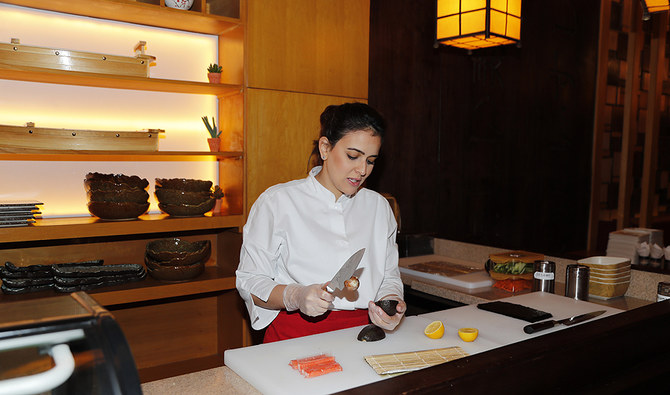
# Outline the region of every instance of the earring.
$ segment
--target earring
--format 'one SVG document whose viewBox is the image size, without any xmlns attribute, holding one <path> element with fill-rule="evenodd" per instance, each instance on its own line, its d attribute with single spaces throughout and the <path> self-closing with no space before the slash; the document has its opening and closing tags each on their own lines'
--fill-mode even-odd
<svg viewBox="0 0 670 395">
<path fill-rule="evenodd" d="M 326 159 L 325 155 L 321 157 L 322 160 L 326 160 Z"/>
</svg>

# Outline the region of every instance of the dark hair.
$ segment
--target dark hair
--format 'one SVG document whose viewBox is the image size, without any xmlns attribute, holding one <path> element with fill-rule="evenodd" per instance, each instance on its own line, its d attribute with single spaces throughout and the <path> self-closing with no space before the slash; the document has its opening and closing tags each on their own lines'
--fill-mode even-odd
<svg viewBox="0 0 670 395">
<path fill-rule="evenodd" d="M 323 161 L 320 155 L 319 148 L 319 140 L 322 136 L 327 138 L 331 146 L 335 146 L 337 142 L 350 132 L 364 130 L 371 130 L 375 136 L 380 136 L 383 143 L 386 126 L 383 117 L 375 110 L 367 104 L 356 102 L 337 105 L 329 105 L 322 113 L 320 117 L 321 128 L 319 139 L 315 140 L 312 153 L 310 159 L 315 156 L 315 165 L 322 165 Z"/>
</svg>

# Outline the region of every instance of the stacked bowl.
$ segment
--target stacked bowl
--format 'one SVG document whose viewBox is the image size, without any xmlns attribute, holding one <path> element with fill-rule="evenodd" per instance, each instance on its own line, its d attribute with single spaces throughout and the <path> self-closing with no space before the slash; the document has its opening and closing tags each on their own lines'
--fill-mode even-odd
<svg viewBox="0 0 670 395">
<path fill-rule="evenodd" d="M 168 179 L 155 178 L 155 194 L 159 204 L 159 208 L 164 212 L 172 216 L 179 217 L 183 217 L 200 216 L 213 209 L 216 203 L 216 199 L 222 198 L 223 194 L 219 186 L 215 186 L 212 190 L 213 183 L 210 181 L 180 178 Z"/>
<path fill-rule="evenodd" d="M 97 173 L 87 173 L 84 183 L 88 199 L 88 209 L 91 214 L 105 220 L 125 220 L 134 219 L 143 214 L 148 210 L 150 204 L 148 200 L 150 196 L 146 190 L 149 184 L 148 181 L 137 176 L 128 176 L 121 174 L 105 174 Z"/>
<path fill-rule="evenodd" d="M 625 294 L 629 286 L 631 273 L 631 263 L 629 258 L 606 256 L 596 256 L 583 259 L 578 261 L 578 263 L 589 267 L 589 295 L 599 299 L 609 299 L 622 296 Z"/>
<path fill-rule="evenodd" d="M 167 238 L 152 241 L 147 243 L 145 253 L 145 262 L 149 275 L 158 280 L 171 282 L 186 281 L 194 278 L 201 274 L 204 270 L 205 263 L 209 258 L 211 254 L 211 242 L 208 240 L 203 240 L 192 242 L 178 238 Z"/>
</svg>

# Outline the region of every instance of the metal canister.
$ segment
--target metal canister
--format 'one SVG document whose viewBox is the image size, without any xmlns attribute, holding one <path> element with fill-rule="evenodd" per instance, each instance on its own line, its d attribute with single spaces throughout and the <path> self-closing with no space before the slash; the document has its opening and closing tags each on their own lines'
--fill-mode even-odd
<svg viewBox="0 0 670 395">
<path fill-rule="evenodd" d="M 587 265 L 573 264 L 567 266 L 566 271 L 565 296 L 576 299 L 585 301 L 588 300 L 589 288 L 590 269 Z"/>
<path fill-rule="evenodd" d="M 660 282 L 658 283 L 657 292 L 657 302 L 663 301 L 669 299 L 670 299 L 670 283 L 666 282 Z"/>
<path fill-rule="evenodd" d="M 534 263 L 534 269 L 532 291 L 538 291 L 554 293 L 555 279 L 555 263 L 551 261 L 543 260 L 536 260 Z"/>
</svg>

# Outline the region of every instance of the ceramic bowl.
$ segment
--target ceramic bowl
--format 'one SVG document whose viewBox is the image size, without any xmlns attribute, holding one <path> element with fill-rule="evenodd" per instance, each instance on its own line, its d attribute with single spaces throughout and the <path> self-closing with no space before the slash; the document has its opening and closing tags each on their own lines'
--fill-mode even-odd
<svg viewBox="0 0 670 395">
<path fill-rule="evenodd" d="M 143 189 L 147 188 L 149 184 L 148 180 L 135 175 L 131 176 L 120 174 L 105 174 L 96 172 L 96 173 L 87 173 L 84 183 L 87 184 L 102 181 L 117 184 L 123 184 L 131 187 Z"/>
<path fill-rule="evenodd" d="M 167 7 L 179 9 L 188 10 L 193 6 L 194 0 L 165 0 L 165 4 Z"/>
<path fill-rule="evenodd" d="M 212 181 L 191 179 L 180 178 L 166 179 L 156 178 L 155 183 L 157 188 L 164 188 L 180 190 L 184 191 L 197 192 L 210 192 L 213 185 Z"/>
<path fill-rule="evenodd" d="M 590 280 L 605 283 L 617 283 L 621 282 L 630 281 L 630 274 L 626 274 L 628 275 L 614 276 L 600 276 L 590 275 Z"/>
<path fill-rule="evenodd" d="M 608 299 L 623 296 L 626 292 L 629 286 L 629 281 L 620 282 L 614 283 L 604 283 L 597 281 L 590 280 L 589 283 L 589 295 L 598 298 L 604 299 Z"/>
<path fill-rule="evenodd" d="M 158 265 L 152 262 L 145 257 L 145 263 L 147 267 L 147 273 L 152 277 L 160 281 L 177 282 L 190 280 L 198 276 L 203 273 L 205 266 L 203 261 L 188 265 L 172 266 Z"/>
<path fill-rule="evenodd" d="M 145 253 L 146 257 L 158 264 L 176 265 L 186 265 L 198 262 L 203 262 L 210 258 L 211 250 L 211 242 L 208 240 L 203 240 L 192 242 L 177 238 L 170 238 L 155 240 L 147 243 Z"/>
<path fill-rule="evenodd" d="M 615 269 L 599 269 L 595 267 L 591 266 L 593 267 L 590 267 L 590 274 L 592 275 L 607 276 L 616 276 L 624 274 L 629 274 L 631 273 L 631 269 L 630 267 L 626 267 Z"/>
<path fill-rule="evenodd" d="M 144 188 L 133 187 L 126 184 L 109 182 L 105 181 L 92 181 L 90 182 L 85 182 L 84 187 L 87 192 L 92 191 L 114 192 L 121 191 L 144 191 Z"/>
<path fill-rule="evenodd" d="M 603 256 L 596 256 L 587 258 L 579 260 L 578 259 L 578 263 L 584 265 L 591 267 L 595 269 L 618 269 L 630 267 L 630 259 L 626 258 L 619 257 Z"/>
<path fill-rule="evenodd" d="M 88 203 L 88 209 L 90 213 L 99 218 L 107 220 L 124 220 L 133 219 L 143 214 L 148 210 L 150 203 L 139 203 L 125 202 L 121 203 L 113 202 L 96 202 L 92 201 Z"/>
<path fill-rule="evenodd" d="M 149 195 L 147 191 L 143 189 L 133 189 L 131 190 L 105 191 L 97 190 L 91 190 L 87 191 L 88 200 L 98 202 L 118 202 L 147 203 L 149 199 Z"/>
<path fill-rule="evenodd" d="M 159 203 L 159 208 L 164 212 L 171 216 L 180 217 L 185 217 L 202 216 L 207 212 L 213 209 L 216 203 L 216 199 L 211 198 L 206 201 L 200 204 L 196 205 L 175 205 L 165 204 Z"/>
<path fill-rule="evenodd" d="M 156 197 L 159 203 L 174 205 L 198 205 L 203 203 L 212 197 L 212 195 L 209 191 L 205 192 L 195 192 L 173 189 L 156 187 L 155 192 Z"/>
</svg>

